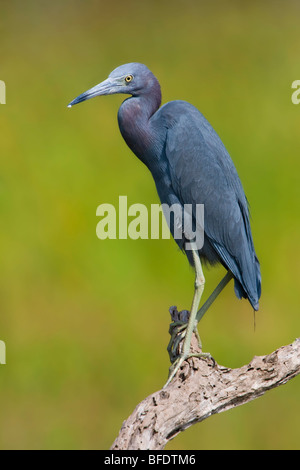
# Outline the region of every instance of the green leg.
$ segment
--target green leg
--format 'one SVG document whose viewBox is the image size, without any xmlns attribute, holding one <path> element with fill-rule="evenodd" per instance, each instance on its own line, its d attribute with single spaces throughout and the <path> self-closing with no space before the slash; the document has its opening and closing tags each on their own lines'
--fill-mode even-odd
<svg viewBox="0 0 300 470">
<path fill-rule="evenodd" d="M 196 318 L 199 304 L 204 290 L 205 280 L 199 255 L 198 251 L 192 250 L 193 257 L 196 275 L 195 280 L 195 287 L 193 300 L 191 310 L 190 316 L 187 328 L 184 342 L 183 347 L 183 355 L 186 356 L 189 354 L 190 350 L 192 335 L 194 330 L 197 324 Z"/>
<path fill-rule="evenodd" d="M 233 277 L 233 275 L 229 270 L 224 277 L 215 289 L 207 300 L 202 306 L 198 312 L 196 317 L 197 323 L 201 320 L 204 315 L 209 308 L 221 292 L 226 286 Z"/>
<path fill-rule="evenodd" d="M 196 324 L 198 324 L 211 305 L 233 277 L 234 277 L 230 271 L 228 271 L 224 277 L 220 282 L 206 301 L 202 306 L 197 313 L 196 318 Z M 197 334 L 199 347 L 202 351 L 202 345 L 201 340 L 199 336 L 198 331 L 196 331 L 196 336 Z"/>
<path fill-rule="evenodd" d="M 195 291 L 193 300 L 191 313 L 187 324 L 180 322 L 173 323 L 173 330 L 168 348 L 172 364 L 170 368 L 169 377 L 165 387 L 169 384 L 185 360 L 190 357 L 201 357 L 212 358 L 209 353 L 200 353 L 194 354 L 190 353 L 190 348 L 193 331 L 196 333 L 198 340 L 200 349 L 202 349 L 201 341 L 197 329 L 197 325 L 213 302 L 233 277 L 232 273 L 229 270 L 224 277 L 207 300 L 197 313 L 197 310 L 204 288 L 205 281 L 199 256 L 197 251 L 193 251 L 193 255 L 196 273 L 195 287 Z M 179 343 L 184 337 L 184 340 L 182 353 L 178 358 L 176 353 Z"/>
<path fill-rule="evenodd" d="M 193 333 L 197 325 L 197 313 L 199 304 L 204 290 L 205 280 L 198 251 L 193 249 L 192 252 L 195 269 L 195 287 L 193 300 L 189 320 L 185 332 L 182 353 L 174 362 L 170 368 L 169 377 L 165 387 L 169 384 L 185 360 L 190 357 L 210 357 L 210 354 L 205 353 L 193 354 L 190 351 L 191 341 Z"/>
</svg>

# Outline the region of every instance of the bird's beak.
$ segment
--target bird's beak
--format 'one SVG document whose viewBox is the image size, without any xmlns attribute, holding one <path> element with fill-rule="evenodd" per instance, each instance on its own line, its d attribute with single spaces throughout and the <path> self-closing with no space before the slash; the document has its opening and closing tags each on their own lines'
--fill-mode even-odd
<svg viewBox="0 0 300 470">
<path fill-rule="evenodd" d="M 99 84 L 85 92 L 80 95 L 72 101 L 69 103 L 68 107 L 72 107 L 74 105 L 87 100 L 94 97 L 102 95 L 106 95 L 118 93 L 120 89 L 120 85 L 121 85 L 119 80 L 117 81 L 116 79 L 108 78 Z"/>
</svg>

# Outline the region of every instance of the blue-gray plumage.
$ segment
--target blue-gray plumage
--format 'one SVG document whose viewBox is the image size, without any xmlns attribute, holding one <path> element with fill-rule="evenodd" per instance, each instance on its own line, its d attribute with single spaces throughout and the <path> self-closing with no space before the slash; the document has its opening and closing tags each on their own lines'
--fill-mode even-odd
<svg viewBox="0 0 300 470">
<path fill-rule="evenodd" d="M 152 173 L 161 202 L 169 204 L 204 204 L 204 245 L 199 251 L 200 259 L 212 264 L 219 262 L 233 275 L 235 283 L 235 292 L 238 298 L 248 298 L 253 308 L 258 310 L 261 287 L 260 265 L 255 253 L 250 226 L 248 205 L 244 191 L 235 167 L 227 151 L 219 137 L 207 120 L 194 106 L 184 101 L 173 101 L 161 106 L 161 90 L 158 80 L 145 65 L 137 63 L 129 63 L 116 68 L 106 80 L 72 101 L 69 106 L 82 102 L 94 96 L 120 93 L 132 95 L 122 103 L 118 113 L 118 120 L 121 133 L 130 148 Z M 191 264 L 195 265 L 194 252 L 186 250 L 186 254 Z M 181 249 L 185 249 L 185 237 L 181 240 L 176 240 Z"/>
</svg>

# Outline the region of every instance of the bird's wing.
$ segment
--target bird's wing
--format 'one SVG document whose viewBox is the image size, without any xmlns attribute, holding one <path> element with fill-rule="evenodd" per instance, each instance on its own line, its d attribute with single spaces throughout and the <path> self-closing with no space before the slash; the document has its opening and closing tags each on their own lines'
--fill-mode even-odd
<svg viewBox="0 0 300 470">
<path fill-rule="evenodd" d="M 217 134 L 200 112 L 186 102 L 174 102 L 179 110 L 173 110 L 172 115 L 179 115 L 177 119 L 169 119 L 165 149 L 165 154 L 168 164 L 173 189 L 182 204 L 204 204 L 204 227 L 205 235 L 222 262 L 233 274 L 236 279 L 240 282 L 251 302 L 257 303 L 257 260 L 254 249 L 249 220 L 248 204 L 239 178 L 234 165 L 227 151 Z M 236 293 L 243 296 L 242 292 Z"/>
</svg>

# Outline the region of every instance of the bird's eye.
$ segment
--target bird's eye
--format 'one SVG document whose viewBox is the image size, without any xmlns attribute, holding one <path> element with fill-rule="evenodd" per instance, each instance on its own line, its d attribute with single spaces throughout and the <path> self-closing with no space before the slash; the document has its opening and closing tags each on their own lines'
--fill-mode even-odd
<svg viewBox="0 0 300 470">
<path fill-rule="evenodd" d="M 128 83 L 132 81 L 133 80 L 133 76 L 131 75 L 127 75 L 125 78 L 126 83 Z"/>
</svg>

